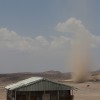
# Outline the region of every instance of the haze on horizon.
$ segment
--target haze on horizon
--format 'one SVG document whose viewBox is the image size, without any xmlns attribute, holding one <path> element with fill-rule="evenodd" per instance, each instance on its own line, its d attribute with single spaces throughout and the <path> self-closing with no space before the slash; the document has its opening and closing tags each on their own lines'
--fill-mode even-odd
<svg viewBox="0 0 100 100">
<path fill-rule="evenodd" d="M 69 64 L 71 45 L 73 41 L 73 34 L 75 34 L 75 32 L 79 32 L 80 28 L 83 33 L 80 33 L 80 35 L 85 33 L 83 32 L 88 32 L 90 40 L 89 44 L 90 48 L 90 52 L 93 56 L 92 61 L 91 70 L 95 70 L 100 69 L 100 27 L 99 29 L 100 23 L 100 15 L 99 10 L 100 8 L 99 3 L 100 5 L 100 0 L 47 0 L 24 0 L 18 1 L 8 0 L 10 1 L 5 0 L 1 0 L 0 3 L 0 56 L 0 73 L 4 73 L 25 72 L 37 72 L 51 70 L 55 70 L 64 72 L 68 72 L 72 70 Z"/>
</svg>

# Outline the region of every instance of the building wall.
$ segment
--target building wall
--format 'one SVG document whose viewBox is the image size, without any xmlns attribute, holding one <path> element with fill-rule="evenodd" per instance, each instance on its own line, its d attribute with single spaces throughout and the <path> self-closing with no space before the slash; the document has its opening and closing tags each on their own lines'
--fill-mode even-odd
<svg viewBox="0 0 100 100">
<path fill-rule="evenodd" d="M 70 90 L 66 91 L 68 90 L 64 91 L 60 90 L 61 91 L 38 91 L 34 92 L 24 91 L 20 91 L 16 92 L 16 100 L 73 100 L 71 99 L 72 97 L 71 93 L 70 95 Z"/>
</svg>

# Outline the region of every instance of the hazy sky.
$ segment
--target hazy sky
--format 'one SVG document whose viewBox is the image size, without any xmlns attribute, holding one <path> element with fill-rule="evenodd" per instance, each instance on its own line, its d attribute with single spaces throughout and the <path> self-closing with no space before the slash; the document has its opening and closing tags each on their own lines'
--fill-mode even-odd
<svg viewBox="0 0 100 100">
<path fill-rule="evenodd" d="M 73 40 L 73 36 L 74 32 L 81 30 L 84 32 L 88 32 L 91 39 L 91 43 L 90 43 L 92 58 L 93 65 L 91 66 L 91 70 L 95 70 L 100 69 L 100 0 L 0 0 L 0 73 L 19 72 L 37 72 L 51 70 L 56 70 L 66 72 L 71 71 L 69 64 L 70 53 L 71 43 Z"/>
</svg>

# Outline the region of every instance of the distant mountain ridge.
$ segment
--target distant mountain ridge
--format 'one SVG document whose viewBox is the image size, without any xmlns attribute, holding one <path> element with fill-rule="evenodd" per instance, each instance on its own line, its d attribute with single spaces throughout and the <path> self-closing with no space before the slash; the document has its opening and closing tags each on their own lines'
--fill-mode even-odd
<svg viewBox="0 0 100 100">
<path fill-rule="evenodd" d="M 93 75 L 98 74 L 100 74 L 100 70 L 97 70 L 92 72 Z"/>
<path fill-rule="evenodd" d="M 8 83 L 11 82 L 16 82 L 20 80 L 26 79 L 27 78 L 36 76 L 41 77 L 43 77 L 55 80 L 61 80 L 70 79 L 71 78 L 71 74 L 69 73 L 63 73 L 59 71 L 55 71 L 51 70 L 51 71 L 40 72 L 34 73 L 30 72 L 26 72 L 14 73 L 0 74 L 0 82 L 5 82 L 3 83 L 8 82 Z"/>
<path fill-rule="evenodd" d="M 27 78 L 36 76 L 48 78 L 50 79 L 59 81 L 60 80 L 64 80 L 71 79 L 71 72 L 63 73 L 59 71 L 49 70 L 51 71 L 39 72 L 35 73 L 31 72 L 27 72 L 13 73 L 4 74 L 0 74 L 0 83 L 9 83 L 7 84 L 12 83 L 13 83 Z M 95 71 L 91 72 L 91 76 L 94 76 L 92 77 L 99 75 L 100 75 L 100 70 Z"/>
</svg>

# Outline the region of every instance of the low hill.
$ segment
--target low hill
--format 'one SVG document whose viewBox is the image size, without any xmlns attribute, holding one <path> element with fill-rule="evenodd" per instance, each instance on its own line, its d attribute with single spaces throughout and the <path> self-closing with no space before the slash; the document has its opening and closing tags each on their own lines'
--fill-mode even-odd
<svg viewBox="0 0 100 100">
<path fill-rule="evenodd" d="M 11 83 L 15 83 L 16 82 L 27 78 L 36 76 L 48 78 L 50 79 L 59 81 L 60 80 L 66 80 L 71 79 L 71 73 L 70 72 L 66 73 L 63 73 L 59 71 L 50 70 L 52 71 L 41 72 L 35 73 L 29 72 L 15 73 L 1 74 L 0 75 L 0 83 L 6 84 L 9 83 L 7 84 Z M 100 70 L 92 72 L 91 73 L 91 77 L 90 81 L 95 81 L 100 80 Z"/>
<path fill-rule="evenodd" d="M 64 73 L 57 71 L 52 71 L 54 70 L 50 71 L 36 73 L 27 72 L 17 73 L 12 73 L 4 74 L 0 74 L 0 83 L 7 83 L 5 84 L 10 83 L 11 83 L 19 81 L 27 78 L 37 76 L 41 77 L 45 77 L 53 80 L 61 80 L 70 79 L 71 78 L 71 74 L 69 73 Z"/>
</svg>

